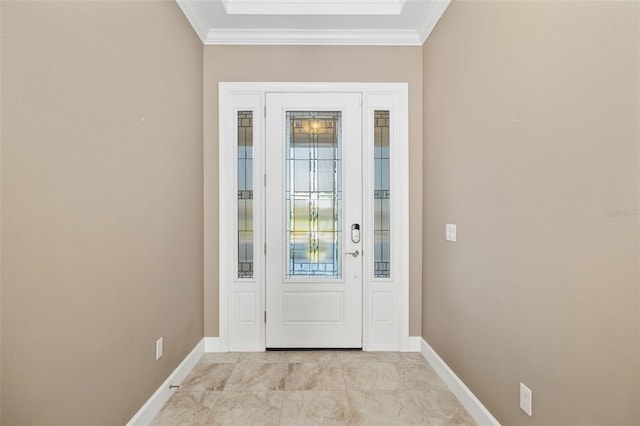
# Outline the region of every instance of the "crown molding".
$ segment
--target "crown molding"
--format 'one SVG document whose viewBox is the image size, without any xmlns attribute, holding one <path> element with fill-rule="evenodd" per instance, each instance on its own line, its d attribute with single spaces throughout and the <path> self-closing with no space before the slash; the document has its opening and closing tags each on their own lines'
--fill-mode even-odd
<svg viewBox="0 0 640 426">
<path fill-rule="evenodd" d="M 227 13 L 231 15 L 237 14 L 244 15 L 350 15 L 401 15 L 406 0 L 301 0 L 221 0 Z"/>
<path fill-rule="evenodd" d="M 204 45 L 375 45 L 398 46 L 418 46 L 424 43 L 449 5 L 451 0 L 429 0 L 431 6 L 416 28 L 376 29 L 307 29 L 287 28 L 288 22 L 295 23 L 294 19 L 281 20 L 283 27 L 275 29 L 255 28 L 215 28 L 211 16 L 212 11 L 203 6 L 208 4 L 201 1 L 187 0 L 176 0 L 179 6 Z M 248 3 L 256 0 L 233 0 Z M 289 2 L 296 1 L 301 4 L 304 0 L 285 0 Z M 316 0 L 309 0 L 310 3 L 320 3 Z M 363 0 L 359 3 L 365 3 L 372 0 Z M 351 0 L 352 4 L 358 2 Z"/>
<path fill-rule="evenodd" d="M 206 23 L 202 14 L 195 6 L 195 2 L 188 0 L 176 0 L 177 3 L 183 12 L 183 13 L 202 42 L 206 45 L 206 39 L 209 32 L 209 27 Z"/>
<path fill-rule="evenodd" d="M 291 30 L 253 30 L 231 29 L 220 29 L 218 30 L 210 30 L 204 41 L 205 45 L 376 45 L 399 46 L 418 46 L 423 44 L 420 35 L 416 30 Z"/>
<path fill-rule="evenodd" d="M 451 1 L 452 0 L 441 0 L 432 2 L 434 6 L 430 11 L 430 12 L 422 21 L 419 26 L 417 30 L 422 44 L 425 42 L 448 7 Z"/>
</svg>

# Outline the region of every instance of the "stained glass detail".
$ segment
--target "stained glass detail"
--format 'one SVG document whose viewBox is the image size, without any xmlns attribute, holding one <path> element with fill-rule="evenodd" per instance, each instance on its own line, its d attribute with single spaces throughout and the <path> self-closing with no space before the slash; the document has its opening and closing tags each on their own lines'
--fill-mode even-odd
<svg viewBox="0 0 640 426">
<path fill-rule="evenodd" d="M 381 111 L 375 110 L 374 115 L 374 227 L 374 278 L 389 278 L 391 270 L 390 264 L 390 152 L 389 111 Z"/>
<path fill-rule="evenodd" d="M 286 274 L 288 278 L 341 278 L 342 234 L 342 167 L 341 112 L 287 112 L 286 149 L 286 240 L 288 244 Z"/>
<path fill-rule="evenodd" d="M 237 115 L 237 169 L 238 173 L 237 178 L 238 232 L 238 278 L 253 278 L 254 274 L 253 261 L 253 167 L 253 111 L 239 111 Z"/>
</svg>

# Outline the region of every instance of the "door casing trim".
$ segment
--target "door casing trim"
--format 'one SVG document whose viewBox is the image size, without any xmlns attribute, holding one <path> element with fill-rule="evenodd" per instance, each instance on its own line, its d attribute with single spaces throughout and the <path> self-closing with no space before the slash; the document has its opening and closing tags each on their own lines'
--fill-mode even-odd
<svg viewBox="0 0 640 426">
<path fill-rule="evenodd" d="M 256 279 L 235 279 L 236 209 L 236 168 L 235 111 L 254 110 L 254 188 L 256 211 L 262 212 L 264 205 L 262 184 L 265 128 L 264 114 L 266 93 L 277 92 L 352 92 L 362 93 L 363 158 L 373 158 L 373 131 L 372 114 L 375 109 L 387 109 L 391 111 L 392 158 L 391 162 L 392 202 L 391 211 L 392 223 L 391 258 L 393 270 L 391 279 L 373 279 L 371 268 L 364 267 L 363 284 L 363 351 L 410 351 L 409 326 L 409 224 L 408 83 L 282 83 L 260 82 L 219 82 L 218 201 L 214 200 L 216 183 L 204 180 L 204 212 L 205 230 L 219 226 L 218 252 L 219 256 L 219 268 L 217 276 L 219 285 L 219 344 L 222 351 L 265 351 L 265 325 L 261 317 L 265 307 L 264 256 L 254 256 Z M 373 162 L 363 161 L 363 194 L 373 194 Z M 254 245 L 256 254 L 261 253 L 264 242 L 263 214 L 257 214 Z M 204 282 L 215 281 L 213 268 L 204 268 Z M 204 243 L 204 259 L 215 256 L 212 245 Z M 204 176 L 213 176 L 216 172 L 209 169 L 213 163 L 204 159 Z M 210 206 L 214 205 L 218 202 L 219 224 L 215 223 L 215 213 Z M 363 207 L 366 218 L 371 211 L 365 196 Z M 205 147 L 205 152 L 215 152 L 215 147 Z M 367 238 L 373 249 L 372 238 Z M 364 229 L 367 221 L 363 220 Z"/>
</svg>

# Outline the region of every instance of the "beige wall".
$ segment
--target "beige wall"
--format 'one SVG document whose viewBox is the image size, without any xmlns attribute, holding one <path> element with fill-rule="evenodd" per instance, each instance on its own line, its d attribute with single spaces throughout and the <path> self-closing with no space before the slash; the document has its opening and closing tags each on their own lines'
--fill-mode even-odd
<svg viewBox="0 0 640 426">
<path fill-rule="evenodd" d="M 2 274 L 2 215 L 2 198 L 1 194 L 2 180 L 2 123 L 3 123 L 2 116 L 2 84 L 3 80 L 2 75 L 3 70 L 1 56 L 3 41 L 2 33 L 3 17 L 3 9 L 0 4 L 0 425 L 2 425 L 2 401 L 1 397 L 2 393 L 2 329 Z"/>
<path fill-rule="evenodd" d="M 130 2 L 16 2 L 2 1 L 2 317 L 2 424 L 125 424 L 203 337 L 202 280 L 202 45 L 174 1 Z M 154 361 L 154 340 L 164 336 L 164 358 Z"/>
<path fill-rule="evenodd" d="M 422 47 L 354 47 L 288 46 L 282 47 L 206 46 L 204 56 L 204 149 L 206 168 L 212 173 L 204 179 L 211 183 L 210 190 L 205 190 L 205 209 L 215 213 L 205 219 L 205 336 L 218 336 L 218 190 L 216 185 L 218 172 L 218 83 L 235 81 L 346 82 L 409 82 L 410 195 L 410 217 L 412 224 L 412 236 L 410 242 L 410 335 L 421 335 L 421 302 L 422 246 L 421 242 L 422 166 Z"/>
<path fill-rule="evenodd" d="M 640 425 L 639 232 L 639 24 L 639 2 L 453 2 L 424 47 L 424 241 L 423 336 L 503 424 L 572 425 Z M 518 409 L 518 387 L 521 380 L 533 390 L 533 420 Z M 457 223 L 458 243 L 446 243 L 444 237 L 445 223 Z"/>
<path fill-rule="evenodd" d="M 218 123 L 217 84 L 221 81 L 409 81 L 410 96 L 411 279 L 410 335 L 422 335 L 504 424 L 640 424 L 638 3 L 454 2 L 424 47 L 203 47 L 174 2 L 1 2 L 1 407 L 3 424 L 124 424 L 203 336 L 218 335 L 217 156 Z M 534 390 L 534 419 L 530 420 L 518 409 L 518 384 L 521 380 Z M 448 221 L 458 224 L 458 244 L 445 243 L 443 228 Z M 158 362 L 153 360 L 153 341 L 163 335 L 166 355 Z M 204 197 L 207 209 L 214 213 L 203 222 L 203 179 L 212 190 Z M 203 177 L 202 139 L 204 130 L 204 161 L 211 174 Z"/>
</svg>

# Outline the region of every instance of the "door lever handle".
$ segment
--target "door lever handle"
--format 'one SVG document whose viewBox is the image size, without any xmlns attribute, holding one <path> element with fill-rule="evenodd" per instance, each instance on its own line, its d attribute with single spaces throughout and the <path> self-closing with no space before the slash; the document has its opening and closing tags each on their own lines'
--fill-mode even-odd
<svg viewBox="0 0 640 426">
<path fill-rule="evenodd" d="M 345 255 L 350 255 L 354 257 L 355 258 L 356 256 L 357 258 L 359 254 L 360 254 L 358 250 L 357 250 L 350 252 L 346 252 Z"/>
</svg>

